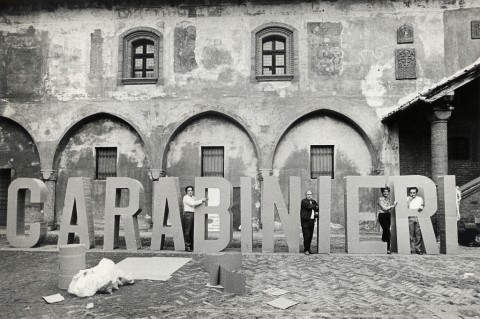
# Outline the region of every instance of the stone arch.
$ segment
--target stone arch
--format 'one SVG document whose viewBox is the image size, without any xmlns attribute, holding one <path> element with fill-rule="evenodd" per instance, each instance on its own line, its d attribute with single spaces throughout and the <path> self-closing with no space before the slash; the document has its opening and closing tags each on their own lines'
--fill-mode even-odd
<svg viewBox="0 0 480 319">
<path fill-rule="evenodd" d="M 272 157 L 266 162 L 271 163 L 273 168 L 273 161 L 279 145 L 282 140 L 289 131 L 298 124 L 307 119 L 313 116 L 320 115 L 324 115 L 336 118 L 350 126 L 360 135 L 367 146 L 371 155 L 372 159 L 372 166 L 376 168 L 379 163 L 379 154 L 376 148 L 372 142 L 370 138 L 366 133 L 361 127 L 361 126 L 349 117 L 337 111 L 332 110 L 328 109 L 319 109 L 307 113 L 300 116 L 295 119 L 293 119 L 290 123 L 286 125 L 286 128 L 276 140 L 274 150 L 272 153 Z"/>
<path fill-rule="evenodd" d="M 151 146 L 148 141 L 138 128 L 138 127 L 131 122 L 117 115 L 111 113 L 103 112 L 99 112 L 97 113 L 91 114 L 73 123 L 66 128 L 59 139 L 54 149 L 54 153 L 51 159 L 51 167 L 55 169 L 55 163 L 58 157 L 58 153 L 61 148 L 67 143 L 69 138 L 82 126 L 87 123 L 101 118 L 108 118 L 119 122 L 131 127 L 134 132 L 139 136 L 143 144 L 147 151 L 146 157 L 150 162 Z"/>
<path fill-rule="evenodd" d="M 344 224 L 344 182 L 343 177 L 351 175 L 371 175 L 378 162 L 378 156 L 373 144 L 365 132 L 355 121 L 336 111 L 325 109 L 320 109 L 302 115 L 289 123 L 276 142 L 271 163 L 275 175 L 279 176 L 281 188 L 287 194 L 289 176 L 300 176 L 302 180 L 302 194 L 309 188 L 315 192 L 317 188 L 316 179 L 311 177 L 311 145 L 333 146 L 332 208 L 332 222 Z M 372 190 L 362 189 L 360 194 L 362 211 L 369 212 L 375 208 L 375 200 L 379 195 Z"/>
<path fill-rule="evenodd" d="M 63 209 L 66 185 L 69 177 L 86 177 L 90 179 L 90 185 L 92 192 L 92 206 L 94 214 L 96 220 L 103 221 L 104 215 L 105 185 L 104 177 L 97 176 L 97 154 L 99 148 L 116 147 L 114 168 L 118 177 L 129 177 L 140 181 L 144 187 L 145 193 L 144 202 L 141 203 L 143 209 L 140 218 L 140 227 L 146 227 L 144 216 L 151 213 L 151 194 L 152 184 L 148 176 L 150 165 L 148 147 L 138 129 L 130 122 L 118 116 L 109 113 L 99 112 L 85 117 L 70 125 L 64 132 L 55 149 L 52 168 L 58 172 L 55 202 L 56 216 L 61 216 Z"/>
<path fill-rule="evenodd" d="M 160 151 L 162 155 L 162 167 L 165 171 L 166 167 L 166 160 L 169 146 L 173 139 L 182 131 L 189 125 L 194 121 L 204 117 L 212 116 L 216 116 L 227 120 L 234 124 L 246 133 L 253 145 L 254 145 L 255 153 L 259 163 L 262 163 L 260 150 L 258 142 L 252 132 L 248 130 L 246 124 L 239 118 L 234 115 L 216 111 L 208 111 L 201 112 L 192 116 L 187 116 L 177 123 L 180 123 L 175 127 L 164 141 L 164 142 L 161 146 Z"/>
<path fill-rule="evenodd" d="M 256 178 L 258 174 L 259 162 L 259 151 L 257 143 L 252 135 L 237 118 L 219 112 L 207 111 L 195 115 L 184 120 L 175 129 L 169 137 L 164 153 L 163 168 L 168 176 L 179 177 L 180 190 L 182 194 L 185 186 L 194 185 L 196 177 L 202 176 L 202 153 L 203 147 L 210 146 L 223 147 L 223 176 L 233 185 L 233 200 L 231 208 L 233 215 L 233 227 L 237 228 L 240 224 L 240 178 L 244 176 L 252 178 Z M 253 202 L 259 201 L 259 188 L 252 194 Z M 258 216 L 258 209 L 252 207 L 254 216 Z"/>
</svg>

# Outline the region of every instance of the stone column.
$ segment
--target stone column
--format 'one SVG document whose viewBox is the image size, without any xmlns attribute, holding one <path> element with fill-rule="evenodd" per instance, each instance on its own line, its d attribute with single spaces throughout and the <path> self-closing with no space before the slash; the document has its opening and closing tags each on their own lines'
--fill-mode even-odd
<svg viewBox="0 0 480 319">
<path fill-rule="evenodd" d="M 44 222 L 46 222 L 48 230 L 55 230 L 57 227 L 57 223 L 55 211 L 55 201 L 57 173 L 55 170 L 49 169 L 42 169 L 41 171 L 42 175 L 42 179 L 47 187 L 47 200 L 44 204 L 43 210 L 44 216 Z"/>
<path fill-rule="evenodd" d="M 451 114 L 451 108 L 447 107 L 434 107 L 430 120 L 431 124 L 431 149 L 432 179 L 436 184 L 439 175 L 448 175 L 448 159 L 447 124 Z"/>
</svg>

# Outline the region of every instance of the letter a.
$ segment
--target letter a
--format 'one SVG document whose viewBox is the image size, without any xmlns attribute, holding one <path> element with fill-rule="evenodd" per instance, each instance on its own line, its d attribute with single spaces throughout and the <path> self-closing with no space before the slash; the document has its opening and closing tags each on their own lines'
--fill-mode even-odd
<svg viewBox="0 0 480 319">
<path fill-rule="evenodd" d="M 73 244 L 75 233 L 78 233 L 80 244 L 85 244 L 87 248 L 93 248 L 95 244 L 94 227 L 92 207 L 92 199 L 91 195 L 90 182 L 89 178 L 81 177 L 71 177 L 68 180 L 60 229 L 59 239 L 57 245 Z"/>
<path fill-rule="evenodd" d="M 164 245 L 165 234 L 172 235 L 173 237 L 175 250 L 180 251 L 184 249 L 184 240 L 180 213 L 178 192 L 179 186 L 179 179 L 176 177 L 162 177 L 157 181 L 153 181 L 153 220 L 154 222 L 152 231 L 151 250 L 162 250 Z M 171 226 L 166 225 L 168 217 L 170 220 Z"/>
</svg>

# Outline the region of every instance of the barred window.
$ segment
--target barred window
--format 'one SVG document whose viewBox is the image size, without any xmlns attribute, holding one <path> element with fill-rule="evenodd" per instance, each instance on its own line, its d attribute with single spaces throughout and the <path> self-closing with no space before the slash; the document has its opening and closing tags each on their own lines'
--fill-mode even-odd
<svg viewBox="0 0 480 319">
<path fill-rule="evenodd" d="M 453 160 L 469 160 L 470 158 L 470 143 L 469 138 L 465 137 L 451 137 L 449 138 L 448 139 L 448 159 Z"/>
<path fill-rule="evenodd" d="M 201 176 L 211 176 L 224 177 L 224 146 L 218 147 L 214 147 L 202 147 L 202 169 Z"/>
<path fill-rule="evenodd" d="M 331 178 L 334 178 L 334 160 L 333 162 L 334 146 L 332 145 L 311 145 L 310 155 L 311 159 L 310 158 L 311 178 L 315 179 L 321 176 L 331 176 Z"/>
<path fill-rule="evenodd" d="M 0 226 L 6 226 L 7 214 L 7 208 L 8 190 L 11 180 L 11 169 L 0 169 Z"/>
<path fill-rule="evenodd" d="M 117 177 L 117 147 L 97 147 L 96 150 L 96 180 L 106 180 L 107 177 Z"/>
</svg>

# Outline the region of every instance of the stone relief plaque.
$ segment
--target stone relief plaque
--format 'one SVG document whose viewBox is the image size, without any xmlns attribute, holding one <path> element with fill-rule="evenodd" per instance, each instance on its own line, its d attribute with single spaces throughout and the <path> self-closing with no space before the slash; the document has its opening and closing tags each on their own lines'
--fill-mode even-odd
<svg viewBox="0 0 480 319">
<path fill-rule="evenodd" d="M 411 48 L 409 49 L 399 49 L 395 50 L 396 80 L 404 79 L 416 79 L 416 53 L 415 49 Z"/>
<path fill-rule="evenodd" d="M 413 33 L 413 28 L 412 26 L 408 24 L 405 24 L 403 25 L 397 29 L 397 43 L 400 44 L 408 43 L 412 43 L 414 42 Z"/>
</svg>

